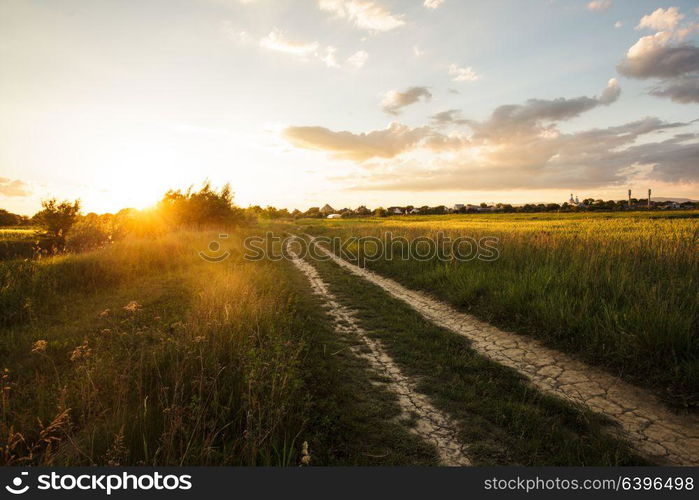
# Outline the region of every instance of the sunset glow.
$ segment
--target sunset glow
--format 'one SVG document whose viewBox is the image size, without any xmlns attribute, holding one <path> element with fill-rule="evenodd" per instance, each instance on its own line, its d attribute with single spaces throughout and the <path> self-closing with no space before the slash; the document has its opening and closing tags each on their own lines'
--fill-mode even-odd
<svg viewBox="0 0 699 500">
<path fill-rule="evenodd" d="M 7 0 L 0 4 L 0 134 L 0 201 L 6 209 L 32 214 L 46 196 L 82 199 L 85 210 L 99 212 L 151 205 L 169 188 L 185 188 L 208 179 L 217 184 L 231 182 L 238 203 L 304 208 L 330 203 L 334 206 L 563 201 L 572 190 L 585 197 L 621 199 L 629 187 L 640 192 L 652 186 L 659 196 L 699 197 L 698 182 L 697 43 L 699 20 L 695 1 L 685 0 L 659 9 L 654 1 L 584 2 L 467 2 L 204 0 L 185 2 L 142 2 Z M 679 49 L 687 56 L 670 68 L 667 55 Z"/>
</svg>

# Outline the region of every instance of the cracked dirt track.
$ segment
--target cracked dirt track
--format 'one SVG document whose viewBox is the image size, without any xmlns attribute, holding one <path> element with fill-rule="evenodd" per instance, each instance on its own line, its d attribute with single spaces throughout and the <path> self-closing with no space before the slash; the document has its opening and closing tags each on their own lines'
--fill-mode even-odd
<svg viewBox="0 0 699 500">
<path fill-rule="evenodd" d="M 372 369 L 386 380 L 386 388 L 395 394 L 399 405 L 405 418 L 415 417 L 415 426 L 409 429 L 436 448 L 441 464 L 449 466 L 469 466 L 471 462 L 465 452 L 465 448 L 456 437 L 457 432 L 455 423 L 433 406 L 426 396 L 417 392 L 415 382 L 404 375 L 391 358 L 386 353 L 379 342 L 369 337 L 357 322 L 354 311 L 338 303 L 335 297 L 330 293 L 326 284 L 312 265 L 301 259 L 288 247 L 293 263 L 308 279 L 313 291 L 322 298 L 334 323 L 335 329 L 339 333 L 359 339 L 367 349 L 363 350 L 356 347 L 352 349 L 355 354 L 368 361 Z"/>
<path fill-rule="evenodd" d="M 658 463 L 678 465 L 699 465 L 699 418 L 694 415 L 683 416 L 672 413 L 651 393 L 627 383 L 618 378 L 547 347 L 534 339 L 508 332 L 481 321 L 423 293 L 409 289 L 392 280 L 345 261 L 318 243 L 317 248 L 340 266 L 380 287 L 396 298 L 406 303 L 433 323 L 468 338 L 475 350 L 492 360 L 516 370 L 530 379 L 535 386 L 545 392 L 585 406 L 619 423 L 631 445 L 641 454 Z"/>
</svg>

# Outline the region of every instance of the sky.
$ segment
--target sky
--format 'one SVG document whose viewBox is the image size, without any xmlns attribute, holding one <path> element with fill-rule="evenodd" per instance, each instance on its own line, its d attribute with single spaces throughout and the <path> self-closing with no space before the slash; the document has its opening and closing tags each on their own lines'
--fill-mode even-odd
<svg viewBox="0 0 699 500">
<path fill-rule="evenodd" d="M 168 189 L 199 185 L 205 178 L 218 185 L 230 182 L 240 206 L 254 204 L 303 209 L 330 203 L 334 208 L 496 202 L 564 202 L 573 193 L 581 198 L 623 199 L 630 188 L 640 199 L 651 187 L 655 196 L 699 198 L 699 2 L 695 0 L 469 0 L 0 0 L 0 207 L 21 214 L 34 214 L 43 198 L 81 198 L 85 211 L 105 212 L 152 205 Z"/>
</svg>

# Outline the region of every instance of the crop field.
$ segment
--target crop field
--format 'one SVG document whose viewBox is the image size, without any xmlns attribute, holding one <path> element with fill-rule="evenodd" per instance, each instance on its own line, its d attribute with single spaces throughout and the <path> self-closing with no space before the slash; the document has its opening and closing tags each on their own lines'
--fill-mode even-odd
<svg viewBox="0 0 699 500">
<path fill-rule="evenodd" d="M 639 217 L 476 216 L 275 221 L 237 226 L 224 240 L 216 230 L 171 230 L 145 236 L 136 234 L 93 250 L 0 262 L 0 353 L 3 391 L 0 401 L 0 463 L 7 465 L 630 465 L 695 462 L 691 438 L 679 448 L 652 425 L 634 426 L 647 409 L 645 392 L 632 414 L 616 414 L 599 403 L 632 392 L 618 377 L 660 396 L 664 404 L 648 403 L 659 424 L 682 436 L 693 430 L 697 398 L 697 213 L 684 213 L 682 218 L 649 213 Z M 445 234 L 498 237 L 498 259 L 457 261 L 375 258 L 365 265 L 378 274 L 363 277 L 353 264 L 296 254 L 290 241 L 312 243 L 311 235 L 378 236 L 389 232 L 410 239 Z M 611 382 L 617 393 L 576 400 L 497 352 L 488 350 L 472 332 L 498 331 L 498 327 L 514 332 L 516 338 L 541 340 L 543 345 L 520 343 L 532 365 L 553 356 L 539 372 L 550 373 L 552 366 L 573 379 L 592 366 L 587 385 Z M 274 235 L 272 250 L 286 258 L 249 258 L 249 240 Z M 426 312 L 395 286 L 427 291 L 438 313 Z M 467 315 L 454 323 L 441 317 L 462 312 Z M 453 325 L 475 324 L 463 336 Z M 382 277 L 392 278 L 400 284 L 387 289 Z M 458 311 L 439 313 L 442 302 Z"/>
<path fill-rule="evenodd" d="M 492 261 L 401 258 L 396 252 L 384 251 L 378 258 L 365 260 L 364 265 L 405 285 L 427 291 L 457 307 L 482 319 L 542 340 L 548 345 L 572 354 L 589 363 L 600 365 L 620 376 L 655 390 L 668 404 L 680 408 L 695 408 L 699 402 L 699 228 L 699 213 L 694 211 L 670 214 L 661 212 L 600 214 L 505 214 L 395 217 L 366 219 L 303 221 L 301 229 L 314 234 L 338 237 L 342 240 L 371 236 L 384 239 L 386 232 L 412 242 L 424 237 L 436 241 L 440 232 L 448 237 L 497 238 L 498 257 Z M 364 243 L 359 240 L 347 247 L 356 253 Z"/>
</svg>

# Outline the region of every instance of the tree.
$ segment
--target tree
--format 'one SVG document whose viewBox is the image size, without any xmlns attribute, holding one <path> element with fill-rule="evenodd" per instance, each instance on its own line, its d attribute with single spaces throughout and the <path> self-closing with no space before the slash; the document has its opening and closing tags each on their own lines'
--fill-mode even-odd
<svg viewBox="0 0 699 500">
<path fill-rule="evenodd" d="M 233 194 L 229 184 L 225 184 L 218 192 L 211 185 L 207 180 L 197 192 L 191 185 L 184 193 L 179 190 L 175 191 L 171 190 L 166 193 L 159 204 L 159 212 L 171 226 L 198 227 L 236 223 L 241 222 L 243 213 L 233 202 Z"/>
<path fill-rule="evenodd" d="M 65 238 L 68 232 L 78 219 L 80 212 L 80 201 L 76 200 L 72 202 L 66 200 L 59 202 L 55 198 L 42 201 L 42 210 L 35 215 L 34 219 L 54 240 L 54 244 L 57 248 L 63 250 L 65 243 Z"/>
<path fill-rule="evenodd" d="M 320 211 L 320 207 L 311 207 L 304 213 L 304 217 L 311 218 L 319 218 L 323 217 L 322 213 Z"/>
<path fill-rule="evenodd" d="M 23 221 L 22 216 L 9 212 L 3 209 L 0 209 L 0 226 L 12 226 L 21 225 Z"/>
<path fill-rule="evenodd" d="M 374 212 L 374 215 L 378 217 L 385 217 L 387 214 L 386 210 L 384 208 L 380 207 L 378 208 L 376 208 Z"/>
<path fill-rule="evenodd" d="M 369 216 L 371 213 L 371 211 L 367 209 L 367 207 L 363 205 L 361 206 L 359 206 L 355 211 L 356 214 L 360 216 Z"/>
</svg>

